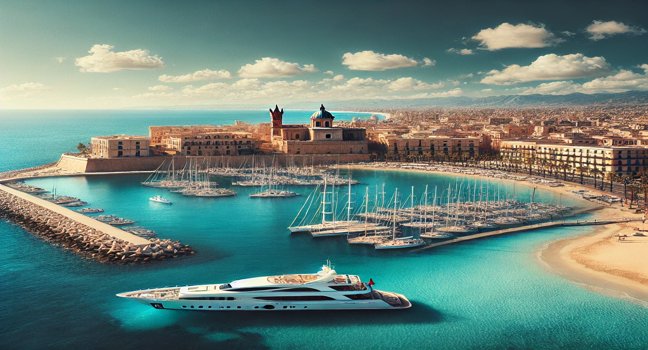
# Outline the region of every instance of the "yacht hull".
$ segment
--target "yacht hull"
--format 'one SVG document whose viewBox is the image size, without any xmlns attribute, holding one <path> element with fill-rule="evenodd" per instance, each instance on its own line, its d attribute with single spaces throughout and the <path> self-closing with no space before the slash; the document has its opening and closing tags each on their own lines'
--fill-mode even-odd
<svg viewBox="0 0 648 350">
<path fill-rule="evenodd" d="M 378 291 L 374 291 L 376 294 L 376 299 L 359 300 L 341 300 L 319 301 L 315 302 L 309 301 L 275 301 L 247 300 L 243 299 L 220 301 L 222 300 L 184 300 L 178 299 L 174 300 L 160 299 L 137 298 L 125 296 L 128 293 L 116 294 L 120 297 L 129 298 L 158 309 L 197 311 L 301 311 L 346 310 L 373 310 L 406 309 L 411 307 L 411 302 L 403 295 L 394 293 Z M 391 303 L 385 301 L 384 297 L 391 298 Z"/>
</svg>

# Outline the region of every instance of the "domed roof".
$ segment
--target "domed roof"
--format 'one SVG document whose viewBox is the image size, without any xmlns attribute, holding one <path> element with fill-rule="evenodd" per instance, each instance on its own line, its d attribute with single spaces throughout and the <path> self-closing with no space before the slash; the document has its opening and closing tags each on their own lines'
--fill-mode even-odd
<svg viewBox="0 0 648 350">
<path fill-rule="evenodd" d="M 323 103 L 318 111 L 314 112 L 311 116 L 311 119 L 333 119 L 335 118 L 330 112 L 326 111 L 325 106 L 324 108 Z"/>
</svg>

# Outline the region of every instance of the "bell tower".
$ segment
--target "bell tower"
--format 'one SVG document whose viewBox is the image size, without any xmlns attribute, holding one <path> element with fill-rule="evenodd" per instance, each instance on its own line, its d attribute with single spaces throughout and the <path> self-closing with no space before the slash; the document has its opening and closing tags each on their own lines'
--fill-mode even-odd
<svg viewBox="0 0 648 350">
<path fill-rule="evenodd" d="M 277 136 L 281 136 L 282 122 L 283 112 L 284 114 L 283 107 L 280 111 L 277 105 L 276 105 L 274 110 L 270 109 L 271 123 L 272 129 L 271 134 L 271 138 Z"/>
</svg>

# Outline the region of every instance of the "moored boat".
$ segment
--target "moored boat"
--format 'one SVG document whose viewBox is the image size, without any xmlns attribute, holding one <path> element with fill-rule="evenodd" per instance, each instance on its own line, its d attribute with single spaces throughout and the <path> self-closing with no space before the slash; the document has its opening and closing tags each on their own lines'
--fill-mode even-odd
<svg viewBox="0 0 648 350">
<path fill-rule="evenodd" d="M 167 204 L 172 204 L 172 202 L 170 200 L 163 197 L 159 195 L 155 195 L 157 196 L 150 197 L 149 200 L 150 201 L 158 203 Z"/>
<path fill-rule="evenodd" d="M 366 284 L 357 275 L 339 274 L 329 264 L 325 264 L 317 274 L 293 274 L 259 277 L 237 280 L 227 283 L 140 290 L 116 294 L 119 297 L 132 299 L 159 309 L 189 310 L 196 311 L 287 311 L 385 309 L 406 309 L 412 307 L 410 302 L 404 295 L 372 289 L 373 279 Z"/>
</svg>

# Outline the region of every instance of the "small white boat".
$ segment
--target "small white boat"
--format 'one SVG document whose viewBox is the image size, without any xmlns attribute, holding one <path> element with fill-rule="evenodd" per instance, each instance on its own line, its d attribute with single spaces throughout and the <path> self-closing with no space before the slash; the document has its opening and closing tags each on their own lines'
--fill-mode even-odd
<svg viewBox="0 0 648 350">
<path fill-rule="evenodd" d="M 169 200 L 159 195 L 154 196 L 149 198 L 150 201 L 165 204 L 171 204 L 173 203 Z"/>
</svg>

